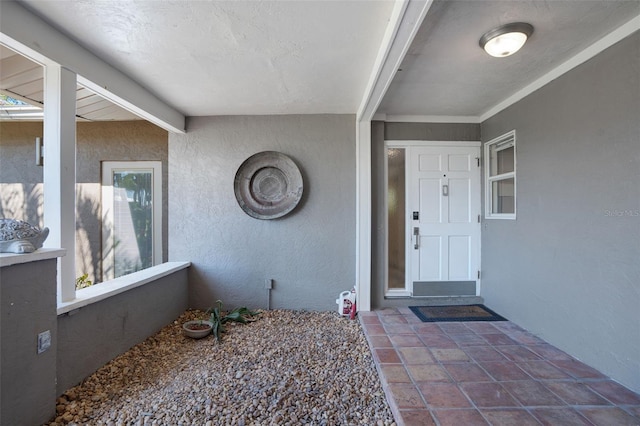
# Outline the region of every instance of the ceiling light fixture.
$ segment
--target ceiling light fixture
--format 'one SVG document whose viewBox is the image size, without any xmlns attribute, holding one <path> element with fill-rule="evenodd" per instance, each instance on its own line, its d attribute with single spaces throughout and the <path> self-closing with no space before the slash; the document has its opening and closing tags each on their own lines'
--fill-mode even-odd
<svg viewBox="0 0 640 426">
<path fill-rule="evenodd" d="M 520 49 L 525 43 L 528 38 L 533 33 L 534 27 L 528 23 L 518 22 L 503 25 L 489 31 L 482 36 L 479 41 L 480 46 L 490 55 L 494 57 L 504 57 L 512 55 Z"/>
</svg>

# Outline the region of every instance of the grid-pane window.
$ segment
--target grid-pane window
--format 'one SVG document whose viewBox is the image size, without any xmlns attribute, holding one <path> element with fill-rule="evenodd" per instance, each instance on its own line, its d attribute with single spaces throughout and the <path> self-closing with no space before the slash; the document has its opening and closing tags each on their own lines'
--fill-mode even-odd
<svg viewBox="0 0 640 426">
<path fill-rule="evenodd" d="M 485 144 L 485 193 L 486 197 L 485 202 L 486 207 L 485 212 L 486 218 L 493 218 L 516 219 L 516 137 L 515 130 L 490 141 Z"/>
</svg>

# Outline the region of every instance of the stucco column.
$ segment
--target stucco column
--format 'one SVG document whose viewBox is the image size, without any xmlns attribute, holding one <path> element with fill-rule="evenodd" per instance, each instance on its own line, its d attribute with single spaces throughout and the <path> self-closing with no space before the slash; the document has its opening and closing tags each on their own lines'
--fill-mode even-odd
<svg viewBox="0 0 640 426">
<path fill-rule="evenodd" d="M 357 220 L 356 239 L 356 262 L 357 304 L 359 311 L 371 311 L 371 192 L 371 120 L 362 120 L 356 122 L 356 156 L 357 160 L 356 173 Z"/>
</svg>

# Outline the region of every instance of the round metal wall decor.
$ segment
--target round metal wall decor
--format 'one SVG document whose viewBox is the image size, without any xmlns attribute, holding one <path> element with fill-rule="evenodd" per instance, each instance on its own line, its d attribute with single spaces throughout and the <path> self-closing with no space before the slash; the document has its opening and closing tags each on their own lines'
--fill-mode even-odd
<svg viewBox="0 0 640 426">
<path fill-rule="evenodd" d="M 292 211 L 302 198 L 303 188 L 302 176 L 296 164 L 287 156 L 281 153 L 273 151 L 266 151 L 255 154 L 244 161 L 237 171 L 234 183 L 234 190 L 237 201 L 245 213 L 252 217 L 259 219 L 273 219 L 281 217 Z"/>
</svg>

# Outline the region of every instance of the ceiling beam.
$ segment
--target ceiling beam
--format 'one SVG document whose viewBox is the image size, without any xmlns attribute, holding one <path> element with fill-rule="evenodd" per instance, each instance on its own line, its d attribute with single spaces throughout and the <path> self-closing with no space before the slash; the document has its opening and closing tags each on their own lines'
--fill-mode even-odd
<svg viewBox="0 0 640 426">
<path fill-rule="evenodd" d="M 358 111 L 356 121 L 356 284 L 358 309 L 368 312 L 371 308 L 371 267 L 372 263 L 371 246 L 372 239 L 371 168 L 371 121 L 426 15 L 434 0 L 396 0 L 375 62 Z"/>
<path fill-rule="evenodd" d="M 185 116 L 165 103 L 127 76 L 66 36 L 15 1 L 2 0 L 0 4 L 0 43 L 43 65 L 54 64 L 64 67 L 77 74 L 79 83 L 121 107 L 171 132 L 185 133 Z"/>
<path fill-rule="evenodd" d="M 373 117 L 391 83 L 426 15 L 434 0 L 396 0 L 395 5 L 384 35 L 379 51 L 357 114 L 357 121 L 365 120 L 370 121 Z"/>
</svg>

